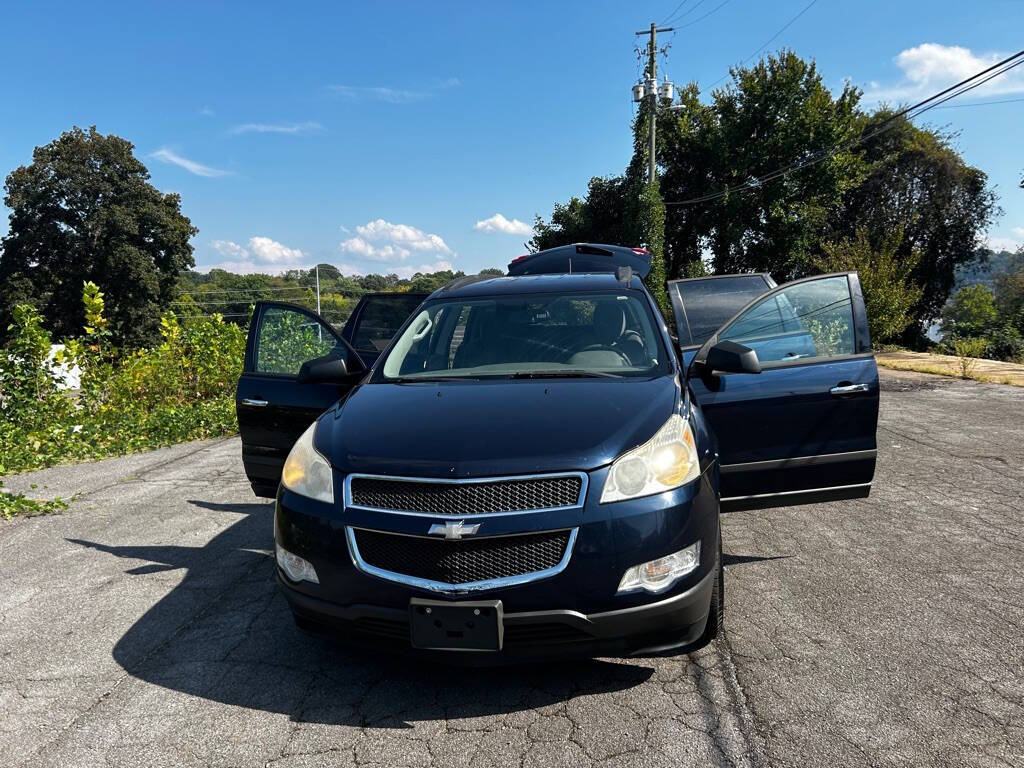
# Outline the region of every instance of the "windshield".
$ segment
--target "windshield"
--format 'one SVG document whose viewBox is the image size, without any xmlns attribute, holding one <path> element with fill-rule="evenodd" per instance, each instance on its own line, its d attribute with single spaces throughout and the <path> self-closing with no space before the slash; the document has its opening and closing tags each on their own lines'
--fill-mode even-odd
<svg viewBox="0 0 1024 768">
<path fill-rule="evenodd" d="M 405 380 L 504 377 L 609 377 L 650 376 L 670 370 L 647 300 L 637 291 L 614 292 L 522 295 L 467 299 L 440 299 L 427 303 L 402 332 L 379 369 L 378 380 Z"/>
</svg>

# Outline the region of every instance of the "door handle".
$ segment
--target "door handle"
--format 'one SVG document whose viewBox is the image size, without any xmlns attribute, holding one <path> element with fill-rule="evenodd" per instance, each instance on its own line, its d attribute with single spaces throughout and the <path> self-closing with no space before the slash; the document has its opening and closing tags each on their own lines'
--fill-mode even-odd
<svg viewBox="0 0 1024 768">
<path fill-rule="evenodd" d="M 266 407 L 269 401 L 261 399 L 244 398 L 240 401 L 242 405 L 254 407 Z"/>
<path fill-rule="evenodd" d="M 840 396 L 861 393 L 867 393 L 869 390 L 869 385 L 865 383 L 857 383 L 853 384 L 849 384 L 832 387 L 829 391 L 832 396 Z"/>
</svg>

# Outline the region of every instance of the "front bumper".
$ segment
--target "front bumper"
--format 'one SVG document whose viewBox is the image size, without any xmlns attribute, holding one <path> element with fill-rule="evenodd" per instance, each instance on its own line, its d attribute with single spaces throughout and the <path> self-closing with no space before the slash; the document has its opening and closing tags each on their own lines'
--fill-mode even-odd
<svg viewBox="0 0 1024 768">
<path fill-rule="evenodd" d="M 416 584 L 399 583 L 364 572 L 354 564 L 346 534 L 352 526 L 421 537 L 434 519 L 341 508 L 280 491 L 275 518 L 275 538 L 281 546 L 313 563 L 321 584 L 293 583 L 279 572 L 283 590 L 295 614 L 339 629 L 345 638 L 410 650 L 409 598 L 460 600 L 501 600 L 503 609 L 504 645 L 501 653 L 454 653 L 466 657 L 525 657 L 626 655 L 689 645 L 702 634 L 708 613 L 718 552 L 718 505 L 713 473 L 705 472 L 697 482 L 665 494 L 601 505 L 592 493 L 581 508 L 484 519 L 482 535 L 490 536 L 573 529 L 578 531 L 564 570 L 539 580 L 469 592 L 439 594 Z M 704 556 L 698 568 L 661 594 L 617 593 L 619 581 L 628 567 L 681 549 L 699 540 Z M 592 474 L 591 487 L 603 486 L 603 470 Z M 452 652 L 416 651 L 451 656 Z"/>
<path fill-rule="evenodd" d="M 587 614 L 567 609 L 504 613 L 504 646 L 500 653 L 470 653 L 458 651 L 415 651 L 454 660 L 488 661 L 498 657 L 514 659 L 609 655 L 643 655 L 663 652 L 693 644 L 703 632 L 709 611 L 715 572 L 711 570 L 695 584 L 683 592 L 646 604 L 604 612 Z M 300 616 L 339 631 L 343 638 L 358 644 L 398 651 L 411 650 L 408 610 L 360 603 L 337 604 L 298 591 L 279 571 L 278 580 L 293 612 Z"/>
</svg>

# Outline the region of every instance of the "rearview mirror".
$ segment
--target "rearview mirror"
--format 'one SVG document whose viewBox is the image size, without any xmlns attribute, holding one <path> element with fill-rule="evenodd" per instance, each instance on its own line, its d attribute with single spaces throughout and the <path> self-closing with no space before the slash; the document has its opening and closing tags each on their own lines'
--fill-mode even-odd
<svg viewBox="0 0 1024 768">
<path fill-rule="evenodd" d="M 298 383 L 330 383 L 334 382 L 341 383 L 348 374 L 348 370 L 345 359 L 340 357 L 326 356 L 307 361 L 300 368 L 297 379 Z"/>
<path fill-rule="evenodd" d="M 719 342 L 710 349 L 704 362 L 705 369 L 711 373 L 719 372 L 726 373 L 744 373 L 759 374 L 762 369 L 755 350 L 733 341 L 726 340 Z"/>
</svg>

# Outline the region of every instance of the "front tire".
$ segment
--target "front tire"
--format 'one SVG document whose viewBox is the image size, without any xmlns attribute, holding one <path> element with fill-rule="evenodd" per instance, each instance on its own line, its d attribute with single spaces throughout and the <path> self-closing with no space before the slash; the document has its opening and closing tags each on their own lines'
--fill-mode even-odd
<svg viewBox="0 0 1024 768">
<path fill-rule="evenodd" d="M 707 619 L 703 633 L 693 645 L 685 650 L 689 653 L 696 651 L 708 645 L 718 637 L 724 625 L 725 602 L 724 597 L 724 569 L 722 552 L 721 533 L 719 529 L 717 558 L 716 559 L 715 572 Z"/>
</svg>

